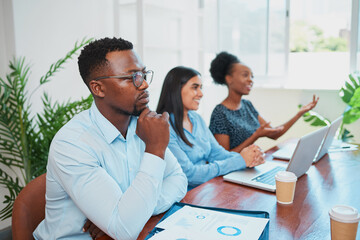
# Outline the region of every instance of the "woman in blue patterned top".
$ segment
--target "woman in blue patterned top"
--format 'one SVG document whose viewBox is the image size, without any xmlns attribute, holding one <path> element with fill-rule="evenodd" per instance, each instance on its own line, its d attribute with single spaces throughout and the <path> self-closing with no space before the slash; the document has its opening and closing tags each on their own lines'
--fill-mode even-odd
<svg viewBox="0 0 360 240">
<path fill-rule="evenodd" d="M 169 71 L 165 78 L 162 89 L 157 109 L 158 114 L 167 111 L 170 115 L 170 137 L 169 148 L 178 160 L 182 168 L 188 179 L 189 187 L 192 188 L 217 176 L 226 174 L 232 171 L 239 170 L 246 167 L 253 167 L 264 162 L 263 154 L 257 146 L 253 145 L 243 149 L 240 154 L 228 151 L 219 145 L 201 117 L 194 111 L 198 109 L 200 100 L 203 95 L 202 90 L 202 82 L 200 73 L 193 69 L 185 67 L 176 67 Z"/>
<path fill-rule="evenodd" d="M 232 151 L 239 152 L 246 147 L 254 143 L 259 137 L 267 137 L 272 139 L 276 139 L 283 135 L 302 115 L 316 106 L 319 98 L 313 97 L 313 101 L 301 108 L 295 116 L 285 123 L 277 127 L 271 127 L 270 122 L 266 122 L 257 111 L 249 100 L 242 99 L 242 96 L 250 94 L 253 83 L 253 74 L 250 68 L 242 63 L 237 57 L 226 52 L 220 52 L 211 63 L 210 73 L 215 83 L 228 86 L 228 97 L 222 103 L 217 105 L 213 111 L 210 122 L 210 129 L 219 143 L 226 149 Z"/>
</svg>

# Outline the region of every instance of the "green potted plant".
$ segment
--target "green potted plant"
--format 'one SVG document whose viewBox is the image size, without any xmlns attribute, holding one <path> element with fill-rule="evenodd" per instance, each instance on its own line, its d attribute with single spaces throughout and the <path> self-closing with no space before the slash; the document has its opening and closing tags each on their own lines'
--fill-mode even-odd
<svg viewBox="0 0 360 240">
<path fill-rule="evenodd" d="M 31 106 L 29 99 L 33 92 L 38 90 L 43 85 L 51 81 L 55 73 L 60 69 L 66 61 L 72 58 L 77 51 L 93 39 L 83 39 L 80 43 L 76 42 L 73 49 L 55 63 L 51 65 L 49 70 L 40 79 L 39 84 L 30 95 L 26 89 L 30 73 L 30 68 L 25 62 L 25 58 L 15 58 L 9 63 L 10 73 L 6 75 L 6 79 L 0 78 L 0 164 L 5 167 L 0 169 L 0 185 L 6 188 L 8 191 L 3 202 L 5 206 L 0 212 L 0 219 L 3 220 L 11 217 L 13 204 L 16 197 L 24 186 L 36 177 L 46 172 L 46 167 L 49 147 L 52 139 L 59 129 L 76 114 L 85 109 L 89 108 L 92 102 L 91 95 L 78 101 L 68 101 L 64 103 L 52 102 L 49 96 L 44 92 L 42 97 L 43 109 L 41 113 L 37 113 L 33 118 L 30 114 Z"/>
<path fill-rule="evenodd" d="M 354 136 L 343 126 L 346 124 L 350 124 L 354 122 L 360 118 L 360 76 L 356 73 L 352 73 L 354 74 L 349 74 L 349 78 L 344 85 L 340 90 L 339 94 L 342 100 L 347 104 L 347 108 L 345 109 L 344 114 L 343 120 L 341 124 L 339 133 L 338 138 L 346 142 L 351 140 Z M 330 125 L 330 120 L 313 111 L 309 111 L 309 112 L 303 115 L 304 121 L 309 122 L 313 126 L 323 126 Z M 301 106 L 299 104 L 299 109 Z"/>
<path fill-rule="evenodd" d="M 341 129 L 340 134 L 341 139 L 345 141 L 353 137 L 348 130 L 344 128 L 344 124 L 350 124 L 356 121 L 360 118 L 360 76 L 356 73 L 349 75 L 349 79 L 345 82 L 345 86 L 341 88 L 340 92 L 340 96 L 343 101 L 348 105 L 344 113 L 344 116 L 343 121 L 340 128 Z"/>
</svg>

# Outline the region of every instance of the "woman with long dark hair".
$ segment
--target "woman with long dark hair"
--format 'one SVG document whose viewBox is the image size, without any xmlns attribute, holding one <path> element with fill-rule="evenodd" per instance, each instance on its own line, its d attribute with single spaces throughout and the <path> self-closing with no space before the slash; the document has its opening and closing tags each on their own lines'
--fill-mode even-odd
<svg viewBox="0 0 360 240">
<path fill-rule="evenodd" d="M 158 114 L 167 111 L 170 115 L 170 141 L 168 146 L 179 162 L 188 179 L 190 189 L 215 177 L 226 174 L 232 171 L 239 170 L 246 167 L 253 167 L 264 162 L 263 152 L 255 145 L 250 146 L 239 153 L 229 152 L 219 145 L 201 117 L 194 111 L 198 109 L 200 100 L 203 96 L 201 74 L 197 71 L 190 68 L 180 66 L 172 69 L 166 76 L 163 85 L 157 109 Z"/>
</svg>

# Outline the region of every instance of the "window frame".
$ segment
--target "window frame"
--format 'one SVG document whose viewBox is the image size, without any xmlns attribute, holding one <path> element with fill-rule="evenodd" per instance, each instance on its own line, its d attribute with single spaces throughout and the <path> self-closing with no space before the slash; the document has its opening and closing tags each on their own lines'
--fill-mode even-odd
<svg viewBox="0 0 360 240">
<path fill-rule="evenodd" d="M 284 71 L 282 75 L 273 75 L 269 74 L 269 53 L 270 33 L 270 0 L 266 0 L 266 4 L 267 24 L 266 28 L 265 63 L 265 73 L 257 75 L 257 86 L 264 87 L 275 87 L 286 88 L 289 71 L 290 38 L 290 17 L 291 0 L 284 0 L 285 8 L 285 14 L 284 19 L 285 26 L 284 33 L 285 31 L 284 48 Z M 352 73 L 358 70 L 357 63 L 359 62 L 357 59 L 360 52 L 359 45 L 359 2 L 360 0 L 352 0 L 350 35 L 350 43 L 348 52 L 350 56 L 349 65 L 349 73 Z M 144 38 L 144 8 L 145 0 L 133 0 L 132 4 L 136 4 L 136 15 L 137 51 L 141 58 L 144 58 L 145 51 Z M 114 31 L 115 35 L 119 33 L 119 26 L 118 22 L 119 18 L 119 0 L 114 0 Z M 219 12 L 220 0 L 216 0 L 217 12 L 216 20 L 217 22 L 216 31 L 220 33 L 220 16 Z M 220 51 L 221 40 L 219 34 L 217 34 L 217 49 L 214 49 L 214 54 Z M 203 49 L 198 49 L 199 59 L 205 54 Z M 204 62 L 199 61 L 200 71 L 205 70 Z M 205 3 L 204 0 L 199 0 L 200 5 Z M 300 88 L 300 86 L 291 88 Z"/>
</svg>

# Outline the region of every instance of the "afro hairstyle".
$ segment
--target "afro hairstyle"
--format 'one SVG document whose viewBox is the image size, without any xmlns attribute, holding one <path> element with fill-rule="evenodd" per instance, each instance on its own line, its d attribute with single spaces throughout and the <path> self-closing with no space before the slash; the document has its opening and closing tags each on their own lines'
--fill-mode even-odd
<svg viewBox="0 0 360 240">
<path fill-rule="evenodd" d="M 235 63 L 241 63 L 241 61 L 235 56 L 226 52 L 220 52 L 220 53 L 216 55 L 215 59 L 211 62 L 210 70 L 209 70 L 213 79 L 216 84 L 225 85 L 226 85 L 225 76 L 231 73 L 232 65 Z"/>
</svg>

